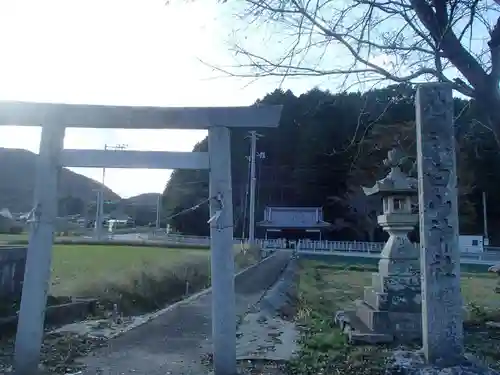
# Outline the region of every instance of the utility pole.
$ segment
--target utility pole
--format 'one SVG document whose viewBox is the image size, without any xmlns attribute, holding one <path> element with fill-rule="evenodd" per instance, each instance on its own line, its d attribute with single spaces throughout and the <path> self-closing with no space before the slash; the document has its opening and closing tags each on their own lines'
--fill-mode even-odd
<svg viewBox="0 0 500 375">
<path fill-rule="evenodd" d="M 262 136 L 254 131 L 250 131 L 251 144 L 250 167 L 250 189 L 249 226 L 249 244 L 252 245 L 255 243 L 255 204 L 256 182 L 256 157 L 264 158 L 266 154 L 260 153 L 262 154 L 257 155 L 256 143 L 258 137 Z"/>
<path fill-rule="evenodd" d="M 104 198 L 105 178 L 105 174 L 106 168 L 102 168 L 102 183 L 100 191 L 99 198 L 96 210 L 97 210 L 96 219 L 96 235 L 98 240 L 101 239 L 101 235 L 103 222 L 104 212 Z M 129 146 L 125 144 L 118 144 L 113 146 L 105 144 L 104 149 L 105 151 L 110 150 L 123 150 Z"/>
<path fill-rule="evenodd" d="M 244 201 L 243 215 L 242 230 L 241 238 L 244 240 L 246 238 L 247 224 L 247 217 L 249 201 L 249 195 L 250 185 L 251 173 L 250 175 L 251 169 L 251 156 L 246 156 L 247 160 L 248 160 L 248 164 L 246 176 L 246 183 L 244 195 L 242 201 Z"/>
<path fill-rule="evenodd" d="M 249 233 L 249 244 L 253 245 L 255 241 L 255 189 L 256 185 L 255 168 L 256 149 L 257 133 L 254 131 L 250 131 L 251 139 L 250 172 L 250 210 Z"/>
<path fill-rule="evenodd" d="M 483 191 L 482 194 L 483 216 L 484 236 L 484 245 L 488 246 L 489 244 L 488 226 L 487 219 L 487 205 L 486 192 Z"/>
<path fill-rule="evenodd" d="M 156 212 L 156 230 L 158 231 L 160 228 L 160 218 L 161 204 L 161 200 L 162 196 L 161 193 L 158 197 L 157 201 Z"/>
<path fill-rule="evenodd" d="M 100 229 L 99 221 L 101 197 L 102 189 L 96 191 L 96 210 L 94 228 L 95 239 L 100 239 Z"/>
</svg>

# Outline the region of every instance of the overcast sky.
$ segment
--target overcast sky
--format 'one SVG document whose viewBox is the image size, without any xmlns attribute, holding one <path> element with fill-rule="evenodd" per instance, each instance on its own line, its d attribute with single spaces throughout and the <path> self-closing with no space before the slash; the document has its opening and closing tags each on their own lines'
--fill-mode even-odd
<svg viewBox="0 0 500 375">
<path fill-rule="evenodd" d="M 235 23 L 229 8 L 213 0 L 180 1 L 167 5 L 161 0 L 25 0 L 8 1 L 0 1 L 0 99 L 53 102 L 175 106 L 219 106 L 250 105 L 257 99 L 278 86 L 279 82 L 270 80 L 255 83 L 223 77 L 199 61 L 204 60 L 221 66 L 233 63 L 227 42 Z M 127 144 L 131 149 L 188 151 L 206 135 L 205 131 L 127 131 L 117 130 L 71 129 L 66 132 L 65 148 L 103 148 L 105 144 Z M 105 184 L 122 196 L 127 197 L 146 192 L 162 192 L 171 171 L 145 170 L 108 170 Z M 0 147 L 23 148 L 38 152 L 39 128 L 17 127 L 0 127 Z M 289 82 L 286 86 L 299 93 L 318 84 L 310 80 Z M 74 169 L 78 172 L 99 180 L 102 171 L 95 169 Z"/>
</svg>

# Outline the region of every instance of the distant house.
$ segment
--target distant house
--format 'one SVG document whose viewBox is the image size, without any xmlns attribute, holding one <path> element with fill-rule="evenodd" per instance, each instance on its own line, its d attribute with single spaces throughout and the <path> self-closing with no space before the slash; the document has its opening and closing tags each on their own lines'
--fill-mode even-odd
<svg viewBox="0 0 500 375">
<path fill-rule="evenodd" d="M 110 213 L 111 214 L 106 215 L 109 219 L 113 219 L 126 222 L 127 220 L 131 220 L 131 217 L 122 211 L 117 209 Z"/>
<path fill-rule="evenodd" d="M 322 207 L 266 207 L 264 211 L 264 219 L 256 224 L 260 233 L 260 237 L 264 237 L 267 239 L 280 238 L 284 238 L 292 240 L 303 238 L 321 240 L 325 231 L 329 230 L 333 226 L 323 220 L 323 211 Z"/>
<path fill-rule="evenodd" d="M 118 209 L 110 213 L 109 215 L 105 215 L 104 222 L 103 224 L 107 226 L 111 225 L 114 228 L 126 226 L 133 226 L 134 224 L 134 220 L 128 215 L 122 211 Z"/>
<path fill-rule="evenodd" d="M 4 209 L 0 209 L 0 216 L 2 216 L 9 219 L 13 219 L 13 217 L 9 209 L 7 208 L 2 208 Z"/>
<path fill-rule="evenodd" d="M 485 238 L 481 235 L 459 235 L 459 247 L 462 253 L 483 253 L 485 244 L 484 242 Z"/>
<path fill-rule="evenodd" d="M 4 208 L 0 210 L 0 233 L 10 233 L 14 234 L 21 233 L 23 229 L 21 224 L 16 221 L 11 213 L 7 208 Z"/>
</svg>

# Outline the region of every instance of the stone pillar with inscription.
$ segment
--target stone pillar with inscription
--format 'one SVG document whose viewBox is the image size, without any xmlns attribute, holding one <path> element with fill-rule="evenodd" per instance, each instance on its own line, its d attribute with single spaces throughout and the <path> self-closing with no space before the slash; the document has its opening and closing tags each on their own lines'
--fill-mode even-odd
<svg viewBox="0 0 500 375">
<path fill-rule="evenodd" d="M 431 363 L 450 364 L 463 360 L 463 307 L 460 285 L 460 259 L 455 142 L 453 122 L 453 105 L 452 88 L 444 84 L 424 84 L 417 89 L 416 104 L 417 151 L 419 200 L 421 260 L 422 280 L 423 350 L 427 361 Z"/>
<path fill-rule="evenodd" d="M 417 194 L 417 181 L 403 173 L 400 166 L 404 156 L 394 149 L 389 152 L 384 164 L 391 169 L 388 175 L 383 179 L 379 181 L 371 188 L 363 188 L 366 195 L 378 195 L 382 197 L 383 203 L 383 214 L 378 217 L 378 222 L 390 236 L 383 249 L 379 263 L 378 272 L 372 275 L 372 285 L 365 288 L 363 300 L 356 301 L 356 310 L 337 314 L 337 319 L 352 342 L 389 342 L 395 339 L 406 341 L 414 340 L 421 337 L 421 298 L 418 248 L 410 242 L 407 235 L 415 226 L 418 221 L 418 215 L 412 212 L 412 200 Z"/>
</svg>

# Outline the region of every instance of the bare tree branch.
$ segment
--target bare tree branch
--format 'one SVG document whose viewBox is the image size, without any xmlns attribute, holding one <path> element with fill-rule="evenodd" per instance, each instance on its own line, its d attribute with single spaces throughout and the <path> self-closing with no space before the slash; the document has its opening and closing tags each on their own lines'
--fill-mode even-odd
<svg viewBox="0 0 500 375">
<path fill-rule="evenodd" d="M 500 5 L 493 0 L 250 0 L 243 0 L 247 7 L 239 13 L 240 19 L 256 27 L 252 32 L 244 31 L 244 40 L 235 42 L 233 51 L 237 60 L 234 66 L 213 68 L 230 75 L 244 77 L 282 77 L 312 76 L 316 77 L 339 76 L 343 88 L 380 79 L 387 81 L 413 83 L 431 80 L 449 83 L 456 90 L 466 96 L 477 99 L 490 118 L 491 127 L 500 133 L 500 111 L 495 111 L 500 105 Z M 256 45 L 248 44 L 254 34 L 262 35 L 268 30 L 269 42 Z"/>
</svg>

